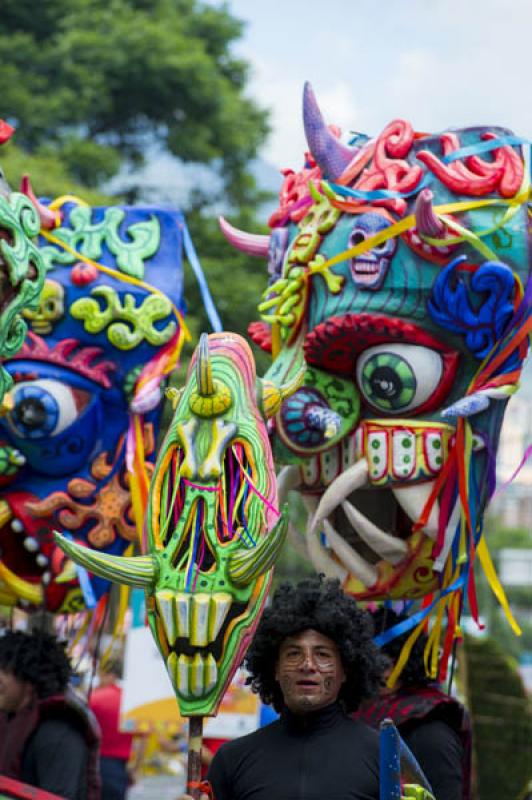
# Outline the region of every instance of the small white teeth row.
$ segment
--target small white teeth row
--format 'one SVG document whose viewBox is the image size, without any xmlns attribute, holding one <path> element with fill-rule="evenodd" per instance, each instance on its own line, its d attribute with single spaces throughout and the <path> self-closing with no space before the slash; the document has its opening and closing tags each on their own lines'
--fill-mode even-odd
<svg viewBox="0 0 532 800">
<path fill-rule="evenodd" d="M 214 687 L 217 681 L 218 669 L 212 653 L 206 656 L 196 653 L 193 657 L 182 654 L 178 656 L 172 652 L 167 660 L 167 669 L 173 684 L 180 695 L 186 698 L 200 697 L 209 693 Z"/>
<path fill-rule="evenodd" d="M 162 618 L 169 644 L 173 646 L 177 638 L 187 638 L 192 646 L 203 647 L 215 641 L 227 615 L 232 602 L 231 594 L 223 593 L 216 593 L 212 595 L 204 593 L 189 594 L 185 593 L 176 593 L 170 590 L 161 590 L 156 593 L 156 601 L 159 613 Z"/>
</svg>

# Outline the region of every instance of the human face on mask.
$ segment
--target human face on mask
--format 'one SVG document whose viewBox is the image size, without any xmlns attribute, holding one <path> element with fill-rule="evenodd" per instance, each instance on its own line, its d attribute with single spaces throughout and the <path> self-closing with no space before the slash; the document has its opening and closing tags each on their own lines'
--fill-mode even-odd
<svg viewBox="0 0 532 800">
<path fill-rule="evenodd" d="M 276 666 L 275 677 L 279 684 L 286 707 L 295 714 L 304 714 L 321 709 L 335 702 L 346 678 L 339 651 L 335 642 L 312 628 L 282 640 Z"/>
<path fill-rule="evenodd" d="M 28 682 L 20 680 L 10 673 L 0 669 L 0 712 L 11 713 L 15 713 L 22 709 L 30 701 L 32 694 L 32 687 Z"/>
</svg>

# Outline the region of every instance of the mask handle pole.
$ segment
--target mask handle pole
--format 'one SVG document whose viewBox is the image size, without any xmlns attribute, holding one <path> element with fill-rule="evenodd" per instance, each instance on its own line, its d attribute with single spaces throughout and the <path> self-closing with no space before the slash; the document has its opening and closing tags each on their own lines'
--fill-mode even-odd
<svg viewBox="0 0 532 800">
<path fill-rule="evenodd" d="M 201 792 L 200 786 L 201 780 L 201 753 L 203 734 L 203 716 L 190 716 L 189 721 L 188 752 L 187 775 L 187 793 L 195 800 L 199 800 Z"/>
</svg>

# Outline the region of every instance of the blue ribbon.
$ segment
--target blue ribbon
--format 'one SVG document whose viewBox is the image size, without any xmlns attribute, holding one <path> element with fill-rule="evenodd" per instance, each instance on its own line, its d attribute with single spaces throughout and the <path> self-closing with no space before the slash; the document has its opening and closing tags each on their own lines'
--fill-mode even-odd
<svg viewBox="0 0 532 800">
<path fill-rule="evenodd" d="M 207 283 L 205 276 L 184 219 L 183 218 L 182 223 L 183 243 L 186 255 L 197 281 L 208 318 L 214 332 L 221 332 L 223 327 Z"/>
<path fill-rule="evenodd" d="M 388 629 L 380 634 L 375 636 L 373 640 L 376 646 L 381 647 L 393 639 L 415 628 L 434 608 L 441 599 L 447 595 L 463 587 L 467 578 L 467 571 L 465 571 L 446 589 L 441 591 L 432 603 L 407 619 Z"/>
</svg>

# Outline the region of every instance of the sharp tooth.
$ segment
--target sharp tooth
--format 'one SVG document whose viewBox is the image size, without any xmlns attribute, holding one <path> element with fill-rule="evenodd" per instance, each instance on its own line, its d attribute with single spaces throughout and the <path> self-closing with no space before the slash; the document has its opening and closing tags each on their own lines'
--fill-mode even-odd
<svg viewBox="0 0 532 800">
<path fill-rule="evenodd" d="M 320 538 L 321 528 L 316 532 L 309 529 L 307 532 L 307 541 L 308 555 L 315 569 L 319 573 L 324 573 L 327 577 L 338 578 L 342 583 L 349 573 L 346 569 L 331 558 L 321 543 Z"/>
<path fill-rule="evenodd" d="M 194 594 L 191 599 L 191 621 L 189 639 L 192 646 L 205 646 L 208 642 L 208 624 L 209 614 L 210 596 L 206 594 Z"/>
<path fill-rule="evenodd" d="M 67 559 L 65 563 L 61 572 L 55 577 L 55 582 L 59 584 L 62 583 L 66 583 L 76 579 L 77 577 L 77 572 L 75 563 L 71 559 Z"/>
<path fill-rule="evenodd" d="M 343 501 L 342 507 L 349 522 L 364 541 L 379 555 L 384 559 L 394 565 L 400 563 L 408 552 L 408 546 L 406 542 L 383 531 L 373 523 L 351 504 L 347 501 Z"/>
<path fill-rule="evenodd" d="M 217 593 L 211 597 L 210 610 L 208 624 L 208 643 L 213 642 L 217 637 L 225 619 L 232 602 L 231 595 L 223 593 Z"/>
<path fill-rule="evenodd" d="M 378 580 L 378 572 L 376 568 L 360 556 L 338 533 L 326 519 L 324 522 L 324 529 L 330 546 L 348 570 L 352 574 L 368 587 L 372 586 Z"/>
<path fill-rule="evenodd" d="M 212 654 L 209 653 L 206 659 L 205 664 L 205 683 L 204 688 L 205 694 L 209 693 L 214 687 L 216 685 L 218 672 L 216 662 Z"/>
<path fill-rule="evenodd" d="M 23 547 L 29 552 L 36 552 L 40 549 L 39 542 L 33 537 L 28 536 L 24 539 L 23 543 Z"/>
<path fill-rule="evenodd" d="M 413 522 L 417 521 L 423 510 L 435 484 L 435 481 L 428 482 L 399 487 L 392 487 L 393 493 L 397 501 L 408 515 Z M 437 499 L 433 505 L 426 525 L 423 529 L 424 533 L 433 540 L 436 540 L 438 531 L 439 507 Z"/>
<path fill-rule="evenodd" d="M 363 486 L 367 483 L 368 467 L 366 459 L 362 458 L 351 467 L 339 475 L 326 490 L 321 499 L 311 524 L 311 530 L 317 532 L 321 527 L 322 521 L 345 499 L 355 490 Z"/>
<path fill-rule="evenodd" d="M 202 656 L 198 653 L 193 657 L 190 671 L 191 683 L 191 691 L 192 695 L 198 697 L 204 695 L 204 661 Z"/>
<path fill-rule="evenodd" d="M 23 523 L 18 519 L 14 518 L 11 522 L 11 527 L 13 531 L 17 533 L 21 533 L 24 529 Z"/>
<path fill-rule="evenodd" d="M 187 638 L 189 637 L 190 620 L 190 595 L 180 593 L 176 595 L 175 600 L 177 623 L 177 633 L 178 637 Z"/>
<path fill-rule="evenodd" d="M 283 467 L 277 478 L 278 507 L 280 507 L 286 499 L 289 492 L 300 484 L 301 480 L 299 467 L 293 465 Z"/>
<path fill-rule="evenodd" d="M 12 513 L 9 505 L 5 500 L 0 500 L 0 527 L 2 527 L 8 523 L 12 517 Z"/>
<path fill-rule="evenodd" d="M 175 597 L 173 592 L 168 590 L 161 590 L 155 594 L 158 609 L 164 625 L 169 645 L 173 646 L 177 637 L 177 632 L 175 606 Z"/>
<path fill-rule="evenodd" d="M 176 677 L 176 681 L 178 692 L 185 697 L 190 697 L 189 680 L 189 665 L 190 659 L 184 655 L 180 655 L 177 660 Z"/>
</svg>

